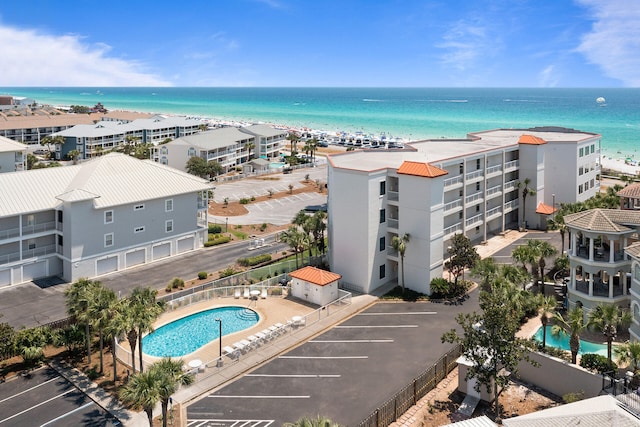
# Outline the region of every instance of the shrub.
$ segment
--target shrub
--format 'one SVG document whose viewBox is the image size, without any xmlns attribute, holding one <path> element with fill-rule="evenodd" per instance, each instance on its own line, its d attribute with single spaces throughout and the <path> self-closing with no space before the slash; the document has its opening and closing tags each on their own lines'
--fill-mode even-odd
<svg viewBox="0 0 640 427">
<path fill-rule="evenodd" d="M 251 196 L 250 201 L 253 201 L 251 202 L 255 201 L 255 196 Z"/>
<path fill-rule="evenodd" d="M 563 401 L 566 403 L 571 403 L 585 399 L 584 398 L 584 391 L 582 391 L 578 392 L 568 393 L 562 396 Z"/>
<path fill-rule="evenodd" d="M 241 198 L 239 201 L 240 204 L 245 205 L 249 203 L 249 199 L 245 198 Z"/>
<path fill-rule="evenodd" d="M 174 289 L 183 288 L 184 286 L 184 280 L 177 277 L 175 277 L 171 282 L 171 287 Z"/>
<path fill-rule="evenodd" d="M 450 291 L 450 285 L 449 281 L 441 277 L 436 277 L 431 280 L 430 286 L 432 294 L 432 298 L 437 298 L 435 299 L 447 297 Z"/>
<path fill-rule="evenodd" d="M 588 353 L 590 354 L 585 354 L 581 357 L 580 366 L 586 369 L 600 373 L 600 374 L 612 371 L 617 369 L 617 365 L 612 360 L 611 365 L 606 357 L 598 354 Z"/>
<path fill-rule="evenodd" d="M 232 267 L 234 266 L 230 266 L 225 269 L 220 271 L 219 273 L 219 277 L 222 278 L 228 277 L 233 275 L 236 274 L 237 271 Z"/>
<path fill-rule="evenodd" d="M 282 289 L 280 288 L 271 288 L 269 292 L 270 292 L 270 295 L 277 296 L 282 295 Z"/>
<path fill-rule="evenodd" d="M 210 224 L 208 228 L 208 233 L 211 234 L 219 234 L 222 232 L 222 228 L 220 225 L 214 224 Z"/>
<path fill-rule="evenodd" d="M 267 223 L 262 223 L 262 225 L 260 227 L 260 231 L 264 232 L 267 228 L 268 227 Z"/>
<path fill-rule="evenodd" d="M 165 291 L 167 292 L 171 292 L 172 290 L 172 284 L 170 283 L 166 286 Z"/>
<path fill-rule="evenodd" d="M 218 237 L 208 240 L 204 245 L 205 247 L 209 247 L 227 243 L 232 240 L 230 236 L 218 236 Z"/>
<path fill-rule="evenodd" d="M 258 255 L 253 257 L 243 258 L 239 258 L 237 261 L 238 264 L 245 267 L 248 267 L 260 264 L 271 260 L 272 258 L 270 254 L 261 254 L 263 255 Z"/>
<path fill-rule="evenodd" d="M 199 280 L 203 280 L 207 278 L 208 277 L 208 273 L 203 271 L 200 272 L 199 271 L 197 275 Z"/>
</svg>

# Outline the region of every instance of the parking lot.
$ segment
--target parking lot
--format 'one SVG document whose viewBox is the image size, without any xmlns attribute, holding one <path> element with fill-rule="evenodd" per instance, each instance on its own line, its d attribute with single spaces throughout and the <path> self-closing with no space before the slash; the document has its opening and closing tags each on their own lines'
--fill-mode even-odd
<svg viewBox="0 0 640 427">
<path fill-rule="evenodd" d="M 93 426 L 112 426 L 121 425 L 118 421 L 106 412 L 54 370 L 48 367 L 43 367 L 31 372 L 29 376 L 20 376 L 0 384 L 0 426 Z"/>
<path fill-rule="evenodd" d="M 356 425 L 405 385 L 437 361 L 452 346 L 439 341 L 442 333 L 456 326 L 455 317 L 458 313 L 477 310 L 477 291 L 473 291 L 470 299 L 458 306 L 430 303 L 379 303 L 245 375 L 223 388 L 210 392 L 187 408 L 188 426 L 208 426 L 231 425 L 239 422 L 247 426 L 279 426 L 286 422 L 294 422 L 302 416 L 325 416 L 342 425 Z"/>
</svg>

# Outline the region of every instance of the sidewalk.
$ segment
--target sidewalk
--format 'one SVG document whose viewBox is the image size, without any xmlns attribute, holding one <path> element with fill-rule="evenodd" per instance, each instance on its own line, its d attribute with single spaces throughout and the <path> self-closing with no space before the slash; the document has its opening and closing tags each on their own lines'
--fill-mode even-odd
<svg viewBox="0 0 640 427">
<path fill-rule="evenodd" d="M 85 374 L 74 368 L 62 361 L 52 360 L 48 365 L 90 398 L 99 406 L 117 418 L 123 425 L 133 427 L 148 427 L 148 421 L 146 415 L 143 411 L 139 412 L 131 411 L 127 409 L 115 398 L 89 379 Z"/>
</svg>

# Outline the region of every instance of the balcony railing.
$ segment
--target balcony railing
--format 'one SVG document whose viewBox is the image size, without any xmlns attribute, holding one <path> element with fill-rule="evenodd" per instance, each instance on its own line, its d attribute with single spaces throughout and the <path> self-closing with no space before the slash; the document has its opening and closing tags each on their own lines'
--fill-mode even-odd
<svg viewBox="0 0 640 427">
<path fill-rule="evenodd" d="M 518 199 L 515 199 L 505 203 L 504 207 L 505 213 L 512 210 L 513 210 L 519 207 Z"/>
<path fill-rule="evenodd" d="M 390 201 L 398 201 L 399 199 L 399 193 L 396 191 L 389 190 L 387 193 L 387 200 Z"/>
<path fill-rule="evenodd" d="M 609 252 L 605 250 L 601 252 L 597 249 L 594 249 L 593 258 L 593 262 L 605 263 L 609 263 L 610 257 Z M 589 260 L 589 252 L 588 247 L 579 247 L 578 252 L 575 256 L 582 259 Z M 614 251 L 614 262 L 626 261 L 627 259 L 623 251 Z"/>
<path fill-rule="evenodd" d="M 498 173 L 500 173 L 502 170 L 502 165 L 496 165 L 494 166 L 488 167 L 486 170 L 486 175 L 492 175 Z"/>
<path fill-rule="evenodd" d="M 392 246 L 387 246 L 386 253 L 388 256 L 397 257 L 398 255 L 398 251 Z"/>
<path fill-rule="evenodd" d="M 511 180 L 513 181 L 509 181 L 504 184 L 504 191 L 507 192 L 512 190 L 516 188 L 517 184 L 517 180 Z"/>
<path fill-rule="evenodd" d="M 466 174 L 466 180 L 473 180 L 478 178 L 482 178 L 484 175 L 484 170 L 480 169 Z"/>
<path fill-rule="evenodd" d="M 497 214 L 500 215 L 501 215 L 502 211 L 500 206 L 496 207 L 495 207 L 487 211 L 486 214 L 487 218 L 489 218 Z"/>
<path fill-rule="evenodd" d="M 487 197 L 497 194 L 500 194 L 502 189 L 502 187 L 501 185 L 497 185 L 488 189 L 486 193 Z"/>
<path fill-rule="evenodd" d="M 593 292 L 592 296 L 601 297 L 609 297 L 609 285 L 605 283 L 593 283 Z M 589 296 L 589 285 L 588 281 L 576 281 L 576 291 Z M 613 285 L 613 297 L 623 296 L 623 288 L 619 285 Z"/>
<path fill-rule="evenodd" d="M 482 221 L 483 214 L 481 213 L 469 218 L 465 221 L 465 226 L 468 227 L 474 225 L 479 222 L 483 222 Z"/>
<path fill-rule="evenodd" d="M 483 199 L 483 194 L 482 192 L 478 192 L 468 196 L 465 198 L 465 202 L 466 204 L 470 204 L 476 201 L 482 201 Z"/>
<path fill-rule="evenodd" d="M 18 228 L 11 228 L 13 229 L 0 230 L 0 240 L 3 240 L 11 238 L 18 237 L 20 234 L 20 229 Z"/>
<path fill-rule="evenodd" d="M 461 175 L 457 176 L 450 178 L 444 180 L 444 186 L 445 188 L 453 186 L 457 184 L 462 184 L 463 182 L 463 177 L 464 176 Z"/>
<path fill-rule="evenodd" d="M 445 238 L 448 236 L 457 232 L 462 232 L 462 223 L 460 222 L 444 229 L 443 233 Z"/>
<path fill-rule="evenodd" d="M 22 251 L 22 259 L 19 252 L 15 252 L 3 255 L 0 255 L 0 265 L 14 262 L 26 259 L 50 254 L 57 253 L 57 245 L 52 244 L 44 246 Z"/>
<path fill-rule="evenodd" d="M 444 207 L 444 212 L 447 212 L 462 206 L 462 200 L 456 200 L 445 204 Z"/>
<path fill-rule="evenodd" d="M 519 167 L 519 160 L 515 160 L 505 163 L 505 171 L 515 169 Z"/>
<path fill-rule="evenodd" d="M 398 219 L 387 218 L 387 227 L 389 228 L 398 229 L 398 225 L 399 223 Z"/>
<path fill-rule="evenodd" d="M 57 229 L 56 228 L 56 223 L 53 221 L 49 222 L 37 224 L 24 226 L 22 228 L 22 234 L 25 235 L 43 232 Z"/>
</svg>

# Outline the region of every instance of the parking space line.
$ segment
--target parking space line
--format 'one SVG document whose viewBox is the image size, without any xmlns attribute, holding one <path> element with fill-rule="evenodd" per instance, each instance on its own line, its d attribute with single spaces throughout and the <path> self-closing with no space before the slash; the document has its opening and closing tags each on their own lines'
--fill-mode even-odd
<svg viewBox="0 0 640 427">
<path fill-rule="evenodd" d="M 10 399 L 14 398 L 23 394 L 31 391 L 35 389 L 51 382 L 60 378 L 62 377 L 58 376 L 55 377 L 40 384 L 13 395 L 10 396 L 1 400 L 0 399 L 0 403 L 2 403 Z"/>
<path fill-rule="evenodd" d="M 75 388 L 71 388 L 71 389 L 63 393 L 41 402 L 29 408 L 22 411 L 2 420 L 0 420 L 0 424 L 1 424 L 18 416 L 19 416 L 36 408 L 52 401 L 76 390 Z"/>
<path fill-rule="evenodd" d="M 187 419 L 187 426 L 192 427 L 200 427 L 207 426 L 205 427 L 218 426 L 243 427 L 249 427 L 262 426 L 267 427 L 273 424 L 274 420 L 256 420 L 224 419 L 196 419 Z M 221 416 L 224 414 L 214 414 L 217 416 Z"/>
<path fill-rule="evenodd" d="M 244 377 L 264 377 L 285 378 L 339 378 L 342 376 L 338 374 L 248 374 Z"/>
<path fill-rule="evenodd" d="M 360 316 L 369 316 L 388 315 L 434 315 L 438 313 L 436 312 L 401 312 L 397 313 L 393 312 L 382 312 L 378 313 L 361 313 L 357 315 Z"/>
<path fill-rule="evenodd" d="M 43 427 L 56 422 L 78 411 L 82 410 L 87 407 L 91 406 L 95 403 L 91 400 L 90 402 L 84 405 L 66 413 L 60 416 L 41 425 L 40 427 Z"/>
<path fill-rule="evenodd" d="M 362 339 L 360 340 L 313 340 L 307 341 L 310 343 L 392 343 L 395 341 L 392 339 Z"/>
<path fill-rule="evenodd" d="M 340 359 L 368 359 L 368 356 L 279 356 L 280 359 Z"/>
<path fill-rule="evenodd" d="M 338 329 L 346 329 L 367 328 L 416 328 L 419 326 L 417 325 L 339 325 L 341 326 L 336 326 L 333 328 Z"/>
<path fill-rule="evenodd" d="M 267 395 L 245 395 L 247 396 L 239 395 L 209 395 L 209 397 L 216 398 L 225 398 L 248 399 L 309 399 L 311 395 L 275 395 L 271 396 Z"/>
</svg>

